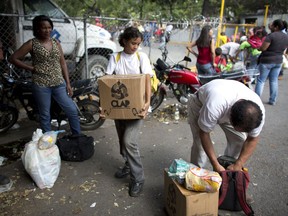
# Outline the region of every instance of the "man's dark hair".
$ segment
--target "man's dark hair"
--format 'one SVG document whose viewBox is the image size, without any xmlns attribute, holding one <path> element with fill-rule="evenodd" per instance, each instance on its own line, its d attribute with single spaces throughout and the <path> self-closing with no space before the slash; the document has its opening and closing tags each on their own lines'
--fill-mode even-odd
<svg viewBox="0 0 288 216">
<path fill-rule="evenodd" d="M 249 100 L 247 100 L 241 99 L 234 104 L 231 109 L 230 121 L 234 128 L 240 128 L 243 132 L 247 132 L 247 133 L 258 127 L 261 123 L 263 116 L 263 114 L 259 106 L 255 103 Z"/>
<path fill-rule="evenodd" d="M 222 49 L 219 47 L 215 49 L 215 53 L 217 57 L 218 56 L 222 54 Z"/>
<path fill-rule="evenodd" d="M 33 34 L 36 38 L 40 36 L 39 35 L 38 31 L 40 27 L 41 22 L 48 21 L 50 24 L 53 30 L 54 25 L 53 27 L 53 23 L 52 20 L 48 17 L 44 15 L 38 15 L 40 16 L 36 16 L 33 20 L 32 22 Z"/>
<path fill-rule="evenodd" d="M 120 46 L 124 47 L 124 40 L 129 41 L 129 40 L 135 38 L 139 38 L 140 36 L 142 42 L 143 40 L 143 35 L 138 29 L 138 28 L 133 27 L 129 27 L 127 28 L 126 28 L 122 34 L 120 34 L 119 38 L 119 42 Z"/>
</svg>

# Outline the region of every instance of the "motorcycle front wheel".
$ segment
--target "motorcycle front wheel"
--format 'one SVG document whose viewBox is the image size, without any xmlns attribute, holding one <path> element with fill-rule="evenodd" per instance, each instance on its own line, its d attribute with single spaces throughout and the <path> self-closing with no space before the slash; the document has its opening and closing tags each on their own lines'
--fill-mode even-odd
<svg viewBox="0 0 288 216">
<path fill-rule="evenodd" d="M 1 107 L 0 110 L 0 133 L 3 133 L 7 131 L 17 122 L 18 118 L 18 110 L 16 108 L 9 106 L 5 107 Z"/>
<path fill-rule="evenodd" d="M 105 121 L 105 119 L 101 118 L 100 119 L 99 110 L 99 102 L 97 101 L 92 100 L 92 101 L 88 99 L 85 99 L 78 102 L 77 105 L 81 113 L 80 116 L 80 124 L 81 130 L 86 131 L 90 130 L 94 130 L 100 127 Z"/>
<path fill-rule="evenodd" d="M 153 93 L 150 100 L 150 104 L 152 112 L 154 112 L 162 103 L 164 99 L 165 94 L 160 88 L 159 90 Z"/>
</svg>

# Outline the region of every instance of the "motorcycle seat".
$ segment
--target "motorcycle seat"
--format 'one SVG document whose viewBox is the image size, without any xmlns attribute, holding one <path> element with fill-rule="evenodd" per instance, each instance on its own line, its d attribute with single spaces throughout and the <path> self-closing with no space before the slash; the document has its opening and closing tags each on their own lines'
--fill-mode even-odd
<svg viewBox="0 0 288 216">
<path fill-rule="evenodd" d="M 166 69 L 170 68 L 169 64 L 168 64 L 164 61 L 162 59 L 158 58 L 156 62 L 157 66 L 159 70 L 168 70 Z"/>
<path fill-rule="evenodd" d="M 71 83 L 71 87 L 74 89 L 78 89 L 80 88 L 89 86 L 89 85 L 91 81 L 91 79 L 85 79 L 83 80 L 77 80 Z"/>
</svg>

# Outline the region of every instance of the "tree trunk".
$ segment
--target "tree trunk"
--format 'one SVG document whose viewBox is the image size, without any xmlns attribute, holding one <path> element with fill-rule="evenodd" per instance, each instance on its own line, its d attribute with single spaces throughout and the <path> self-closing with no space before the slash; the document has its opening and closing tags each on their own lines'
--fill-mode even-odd
<svg viewBox="0 0 288 216">
<path fill-rule="evenodd" d="M 202 15 L 206 17 L 207 16 L 209 16 L 209 12 L 210 6 L 211 5 L 209 0 L 205 0 L 203 1 L 202 10 Z"/>
</svg>

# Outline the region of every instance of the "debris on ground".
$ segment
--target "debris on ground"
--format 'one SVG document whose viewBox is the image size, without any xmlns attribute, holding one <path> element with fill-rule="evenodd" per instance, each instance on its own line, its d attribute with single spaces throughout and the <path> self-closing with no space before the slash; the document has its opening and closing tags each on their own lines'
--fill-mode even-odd
<svg viewBox="0 0 288 216">
<path fill-rule="evenodd" d="M 168 105 L 164 106 L 166 107 L 160 108 L 156 110 L 151 114 L 153 114 L 153 118 L 158 119 L 159 122 L 162 122 L 167 124 L 172 121 L 175 121 L 175 116 L 176 106 L 178 107 L 179 113 L 179 120 L 183 120 L 186 119 L 188 114 L 187 109 L 187 105 L 177 104 L 172 104 Z"/>
</svg>

